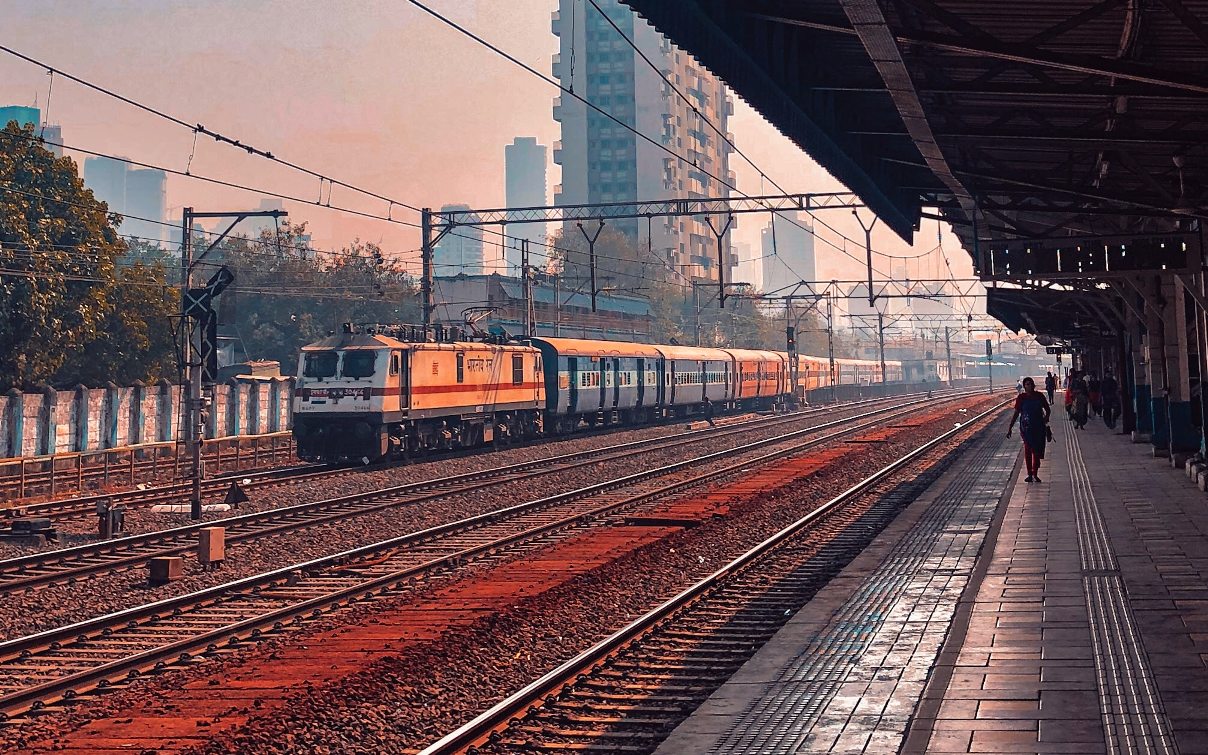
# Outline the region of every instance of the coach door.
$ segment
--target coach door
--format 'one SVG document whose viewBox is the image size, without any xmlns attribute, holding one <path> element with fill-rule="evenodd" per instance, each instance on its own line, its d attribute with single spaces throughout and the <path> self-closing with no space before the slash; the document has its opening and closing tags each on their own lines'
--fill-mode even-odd
<svg viewBox="0 0 1208 755">
<path fill-rule="evenodd" d="M 600 378 L 601 390 L 601 408 L 610 409 L 616 407 L 616 388 L 617 382 L 615 373 L 617 360 L 613 359 L 601 358 L 600 362 L 601 380 Z"/>
<path fill-rule="evenodd" d="M 646 359 L 639 356 L 636 360 L 636 378 L 637 382 L 636 389 L 636 406 L 641 407 L 646 405 L 645 399 L 646 383 Z"/>
<path fill-rule="evenodd" d="M 409 381 L 410 374 L 408 357 L 410 352 L 403 351 L 392 351 L 389 369 L 391 378 L 398 380 L 399 408 L 407 408 L 409 404 Z"/>
<path fill-rule="evenodd" d="M 577 367 L 577 357 L 566 357 L 569 382 L 569 387 L 567 413 L 574 414 L 578 412 L 579 377 Z"/>
</svg>

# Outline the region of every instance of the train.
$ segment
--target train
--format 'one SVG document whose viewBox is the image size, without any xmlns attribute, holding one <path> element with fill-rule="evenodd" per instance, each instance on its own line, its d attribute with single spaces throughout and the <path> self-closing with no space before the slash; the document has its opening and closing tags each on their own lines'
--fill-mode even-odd
<svg viewBox="0 0 1208 755">
<path fill-rule="evenodd" d="M 501 444 L 592 429 L 703 415 L 704 411 L 769 410 L 781 407 L 804 392 L 832 384 L 828 358 L 799 355 L 796 392 L 790 384 L 789 356 L 785 352 L 543 337 L 497 342 L 456 338 L 440 341 L 414 339 L 405 328 L 376 326 L 358 329 L 346 324 L 342 332 L 302 347 L 293 402 L 293 432 L 299 458 L 310 461 L 374 461 L 431 451 Z M 837 384 L 870 384 L 882 381 L 879 361 L 835 359 Z M 887 382 L 902 379 L 901 362 L 886 362 Z"/>
</svg>

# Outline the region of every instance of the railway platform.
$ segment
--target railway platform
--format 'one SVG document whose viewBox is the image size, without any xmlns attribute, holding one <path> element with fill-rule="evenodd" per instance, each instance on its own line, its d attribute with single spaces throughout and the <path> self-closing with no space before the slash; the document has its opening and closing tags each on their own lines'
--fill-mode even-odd
<svg viewBox="0 0 1208 755">
<path fill-rule="evenodd" d="M 1144 445 L 1133 445 L 1098 422 L 1080 432 L 1054 414 L 1055 443 L 1050 444 L 1039 485 L 1024 483 L 1018 438 L 1005 439 L 1001 419 L 981 448 L 952 467 L 661 745 L 657 755 L 829 752 L 854 753 L 1187 753 L 1208 751 L 1208 511 L 1203 493 Z"/>
</svg>

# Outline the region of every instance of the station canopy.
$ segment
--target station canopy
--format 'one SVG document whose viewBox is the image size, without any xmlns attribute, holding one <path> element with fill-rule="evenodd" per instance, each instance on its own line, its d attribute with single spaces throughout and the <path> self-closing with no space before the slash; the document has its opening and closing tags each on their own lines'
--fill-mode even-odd
<svg viewBox="0 0 1208 755">
<path fill-rule="evenodd" d="M 952 223 L 981 277 L 1043 287 L 1060 279 L 1062 291 L 1082 289 L 1092 297 L 1107 295 L 1089 281 L 1136 273 L 1199 269 L 1199 222 L 1208 212 L 1208 0 L 1015 0 L 1008 2 L 966 0 L 622 0 L 690 54 L 866 202 L 898 234 L 909 241 L 924 218 L 939 217 Z M 1061 293 L 1005 294 L 990 306 L 1002 318 L 1014 304 L 1060 301 Z M 1030 331 L 1048 333 L 1064 326 L 1065 310 L 1032 309 Z M 1004 320 L 1023 323 L 1022 309 Z"/>
</svg>

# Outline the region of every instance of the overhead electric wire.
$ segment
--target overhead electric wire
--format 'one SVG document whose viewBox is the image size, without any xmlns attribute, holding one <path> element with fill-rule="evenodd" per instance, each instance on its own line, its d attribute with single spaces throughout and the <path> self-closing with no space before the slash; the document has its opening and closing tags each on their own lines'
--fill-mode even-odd
<svg viewBox="0 0 1208 755">
<path fill-rule="evenodd" d="M 308 246 L 299 246 L 295 244 L 277 243 L 273 240 L 264 241 L 259 238 L 245 237 L 252 245 L 267 248 L 289 249 L 303 252 L 355 259 L 373 260 L 371 256 L 342 251 L 329 250 Z M 90 206 L 59 198 L 15 188 L 8 182 L 0 180 L 0 190 L 20 194 L 45 201 L 54 202 L 81 209 L 95 209 Z M 177 230 L 181 228 L 180 224 L 160 221 L 124 213 L 114 213 L 128 219 L 160 225 Z M 416 250 L 408 250 L 401 252 L 382 252 L 384 258 L 389 255 L 391 260 L 396 260 L 402 255 L 413 254 Z M 217 237 L 220 233 L 203 230 L 193 230 L 194 234 Z M 138 240 L 150 240 L 145 237 L 119 233 L 117 237 Z"/>
<path fill-rule="evenodd" d="M 419 207 L 329 176 L 296 163 L 278 157 L 270 152 L 249 145 L 199 124 L 192 124 L 161 110 L 56 68 L 4 45 L 0 45 L 0 50 L 46 70 L 52 74 L 58 74 L 74 82 L 187 129 L 195 135 L 200 133 L 256 156 L 272 161 L 320 180 L 320 192 L 318 201 L 248 186 L 221 179 L 195 174 L 188 169 L 182 171 L 132 160 L 38 138 L 43 143 L 92 155 L 117 160 L 140 167 L 160 170 L 166 173 L 199 180 L 227 187 L 313 206 L 322 207 L 363 217 L 411 227 L 421 227 L 415 223 L 394 219 L 391 214 L 384 216 L 330 204 L 330 185 L 336 185 L 385 202 L 419 212 Z M 547 82 L 575 97 L 588 106 L 687 164 L 688 160 L 603 110 L 584 98 L 562 87 L 555 81 L 415 0 L 411 0 L 413 4 Z M 707 118 L 663 75 L 664 80 L 692 107 L 693 111 L 722 137 L 741 156 L 780 190 L 786 191 L 762 170 Z M 593 0 L 589 0 L 628 43 L 657 71 L 659 70 L 608 17 Z M 749 196 L 707 170 L 693 165 L 719 183 L 745 196 Z M 174 227 L 175 224 L 134 216 L 126 216 L 132 219 Z M 508 234 L 479 226 L 482 230 L 507 239 L 520 240 Z M 858 258 L 826 239 L 822 240 L 858 262 Z M 538 245 L 565 253 L 573 251 L 537 241 Z M 325 180 L 329 185 L 328 200 L 322 202 L 322 184 Z M 660 257 L 660 261 L 672 272 L 684 278 L 682 273 Z M 316 253 L 340 254 L 308 249 Z M 471 238 L 454 232 L 449 235 Z M 346 256 L 359 258 L 363 256 L 350 254 Z M 628 273 L 628 277 L 643 278 Z M 836 230 L 823 222 L 823 226 Z M 800 227 L 793 219 L 787 219 Z M 624 275 L 615 270 L 613 274 Z"/>
<path fill-rule="evenodd" d="M 697 165 L 652 137 L 641 132 L 567 87 L 562 86 L 558 81 L 546 75 L 480 36 L 417 0 L 408 0 L 411 4 L 493 52 L 582 103 L 586 106 L 681 162 L 691 165 L 695 169 L 708 176 L 719 184 L 747 198 L 751 196 L 708 170 Z M 823 239 L 821 240 L 857 262 L 864 262 L 833 242 Z M 791 222 L 806 231 L 811 230 L 786 217 Z M 770 206 L 768 211 L 775 211 Z"/>
<path fill-rule="evenodd" d="M 329 176 L 276 156 L 268 151 L 257 148 L 212 130 L 199 123 L 191 124 L 178 117 L 56 68 L 4 45 L 0 44 L 0 52 L 4 52 L 105 95 L 185 128 L 196 134 L 203 134 L 212 138 L 218 143 L 225 143 L 242 150 L 251 155 L 258 156 L 319 179 L 333 185 L 340 186 L 364 195 L 418 212 L 419 208 L 407 203 Z"/>
<path fill-rule="evenodd" d="M 325 181 L 330 185 L 340 186 L 370 197 L 417 212 L 423 211 L 416 205 L 365 189 L 277 157 L 269 152 L 255 148 L 206 128 L 200 124 L 191 124 L 180 118 L 99 85 L 65 72 L 4 45 L 0 44 L 0 52 L 4 52 L 141 110 L 191 130 L 195 133 L 201 133 L 223 142 Z M 46 140 L 42 137 L 29 135 L 42 143 L 99 157 L 103 157 L 139 167 L 160 170 L 165 173 L 198 180 L 276 198 L 329 209 L 419 229 L 421 224 L 393 218 L 389 212 L 384 216 L 330 204 L 330 190 L 327 202 L 322 202 L 322 183 L 318 201 L 226 181 L 193 173 L 137 161 L 126 158 Z M 482 230 L 499 236 L 504 239 L 521 240 L 505 233 L 479 226 Z M 561 251 L 569 251 L 541 242 L 532 242 Z M 175 227 L 173 224 L 142 218 L 135 218 L 149 222 L 156 222 Z M 465 238 L 474 238 L 451 231 L 449 235 Z"/>
</svg>

